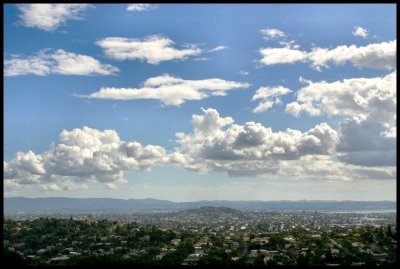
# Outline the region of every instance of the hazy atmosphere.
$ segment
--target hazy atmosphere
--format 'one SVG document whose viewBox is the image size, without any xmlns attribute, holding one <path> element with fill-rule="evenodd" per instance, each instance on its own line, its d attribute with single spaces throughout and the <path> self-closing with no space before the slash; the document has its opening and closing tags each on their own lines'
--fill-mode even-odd
<svg viewBox="0 0 400 269">
<path fill-rule="evenodd" d="M 185 4 L 105 4 L 23 5 L 5 4 L 4 13 L 4 197 L 109 197 L 126 199 L 151 198 L 175 201 L 222 200 L 396 200 L 396 4 L 371 5 Z"/>
</svg>

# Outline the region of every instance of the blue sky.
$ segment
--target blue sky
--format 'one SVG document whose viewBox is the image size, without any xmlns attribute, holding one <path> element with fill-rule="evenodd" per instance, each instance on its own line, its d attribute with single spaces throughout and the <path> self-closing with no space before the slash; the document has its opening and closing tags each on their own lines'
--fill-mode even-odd
<svg viewBox="0 0 400 269">
<path fill-rule="evenodd" d="M 4 195 L 37 197 L 58 196 L 80 197 L 159 198 L 180 201 L 211 199 L 252 200 L 307 199 L 396 200 L 396 159 L 396 5 L 236 4 L 170 4 L 148 5 L 105 4 L 93 5 L 16 5 L 6 4 L 4 8 Z"/>
</svg>

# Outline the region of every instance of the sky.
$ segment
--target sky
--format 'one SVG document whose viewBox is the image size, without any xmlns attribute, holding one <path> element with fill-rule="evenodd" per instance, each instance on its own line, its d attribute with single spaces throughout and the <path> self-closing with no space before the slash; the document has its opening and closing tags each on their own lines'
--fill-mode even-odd
<svg viewBox="0 0 400 269">
<path fill-rule="evenodd" d="M 396 4 L 81 4 L 4 4 L 4 165 L 4 197 L 109 197 L 125 199 L 154 198 L 175 201 L 226 200 L 396 200 Z"/>
</svg>

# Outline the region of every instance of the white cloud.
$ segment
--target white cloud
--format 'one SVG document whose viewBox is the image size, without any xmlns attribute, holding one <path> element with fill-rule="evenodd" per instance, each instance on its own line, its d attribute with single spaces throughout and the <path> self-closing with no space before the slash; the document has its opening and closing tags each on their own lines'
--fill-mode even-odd
<svg viewBox="0 0 400 269">
<path fill-rule="evenodd" d="M 353 33 L 354 36 L 359 36 L 365 38 L 368 36 L 368 30 L 363 28 L 359 26 L 353 28 L 355 28 L 355 29 Z"/>
<path fill-rule="evenodd" d="M 332 156 L 324 155 L 306 155 L 297 160 L 280 161 L 280 169 L 278 174 L 285 178 L 289 177 L 306 180 L 320 180 L 322 179 L 335 181 L 340 180 L 344 181 L 373 179 L 376 180 L 392 180 L 396 178 L 396 168 L 387 166 L 377 167 L 366 167 L 361 165 L 348 163 L 335 160 Z"/>
<path fill-rule="evenodd" d="M 286 36 L 285 33 L 277 29 L 271 28 L 268 28 L 260 30 L 261 34 L 262 34 L 264 39 L 268 40 L 270 39 L 274 39 L 284 37 Z"/>
<path fill-rule="evenodd" d="M 290 114 L 296 117 L 298 117 L 301 113 L 301 112 L 305 111 L 310 114 L 308 115 L 314 116 L 318 116 L 322 114 L 320 110 L 319 109 L 314 107 L 311 102 L 303 103 L 296 102 L 292 102 L 288 104 L 287 105 L 285 111 Z"/>
<path fill-rule="evenodd" d="M 240 73 L 239 74 L 243 76 L 245 76 L 249 75 L 249 72 L 247 71 L 242 70 L 238 72 Z"/>
<path fill-rule="evenodd" d="M 354 45 L 348 46 L 339 46 L 333 49 L 321 48 L 313 48 L 310 52 L 299 50 L 292 46 L 288 46 L 281 48 L 263 48 L 259 50 L 262 56 L 260 62 L 265 65 L 284 64 L 288 64 L 298 62 L 310 62 L 312 67 L 320 71 L 323 67 L 327 68 L 329 63 L 334 63 L 337 65 L 341 65 L 350 62 L 355 66 L 359 68 L 367 67 L 377 69 L 396 69 L 396 40 L 387 42 L 376 43 L 358 47 Z"/>
<path fill-rule="evenodd" d="M 103 87 L 97 92 L 92 93 L 89 95 L 75 95 L 81 97 L 101 99 L 128 100 L 143 99 L 157 99 L 166 105 L 173 105 L 178 106 L 189 100 L 201 100 L 209 97 L 210 96 L 225 96 L 227 91 L 231 90 L 248 88 L 250 86 L 248 83 L 244 83 L 232 81 L 228 81 L 217 78 L 198 80 L 186 80 L 168 75 L 166 75 L 150 78 L 145 81 L 142 88 L 115 88 Z"/>
<path fill-rule="evenodd" d="M 365 67 L 380 69 L 396 69 L 396 40 L 393 41 L 371 44 L 362 47 L 358 47 L 354 45 L 348 46 L 339 46 L 333 49 L 314 48 L 310 54 L 309 58 L 314 68 L 319 69 L 322 67 L 327 67 L 329 62 L 332 62 L 339 65 L 343 64 L 346 62 L 350 62 L 355 66 L 360 68 Z"/>
<path fill-rule="evenodd" d="M 91 6 L 87 4 L 19 4 L 17 6 L 21 13 L 19 16 L 24 26 L 29 27 L 36 27 L 46 31 L 54 31 L 68 20 L 77 20 L 81 19 L 83 14 L 85 10 Z"/>
<path fill-rule="evenodd" d="M 396 86 L 397 76 L 395 71 L 383 77 L 363 78 L 354 78 L 331 82 L 321 81 L 319 82 L 305 81 L 308 85 L 300 89 L 297 93 L 297 101 L 287 105 L 287 112 L 295 116 L 303 111 L 313 115 L 326 114 L 330 116 L 338 115 L 355 116 L 361 114 L 365 116 L 371 117 L 379 121 L 394 119 L 396 114 Z M 296 107 L 299 109 L 292 109 Z"/>
<path fill-rule="evenodd" d="M 254 101 L 260 99 L 262 100 L 253 110 L 254 113 L 260 113 L 267 110 L 273 106 L 275 104 L 280 104 L 282 103 L 280 99 L 279 100 L 279 96 L 285 95 L 291 92 L 291 90 L 287 88 L 280 86 L 278 87 L 261 87 L 257 90 L 255 95 L 252 97 L 252 101 Z"/>
<path fill-rule="evenodd" d="M 178 60 L 184 60 L 189 56 L 199 55 L 202 51 L 194 45 L 188 45 L 187 48 L 179 49 L 173 47 L 174 43 L 170 38 L 154 35 L 153 36 L 149 36 L 143 39 L 126 38 L 118 37 L 107 37 L 96 42 L 104 51 L 105 54 L 110 57 L 117 60 L 133 60 L 138 59 L 146 62 L 150 64 L 158 64 L 163 61 Z"/>
<path fill-rule="evenodd" d="M 279 104 L 281 103 L 279 98 L 278 98 L 274 100 L 276 101 L 270 99 L 266 99 L 262 101 L 252 110 L 254 114 L 255 113 L 260 113 L 265 111 L 273 107 L 274 104 Z"/>
<path fill-rule="evenodd" d="M 209 53 L 215 52 L 227 49 L 229 48 L 225 46 L 220 45 L 222 46 L 218 46 L 212 49 L 208 50 Z"/>
<path fill-rule="evenodd" d="M 396 179 L 396 169 L 393 162 L 395 151 L 395 137 L 383 137 L 381 141 L 377 140 L 381 130 L 379 125 L 372 125 L 360 119 L 349 120 L 342 123 L 338 133 L 325 123 L 319 124 L 307 131 L 289 129 L 275 132 L 270 128 L 255 122 L 247 122 L 242 125 L 235 124 L 231 117 L 221 117 L 216 109 L 203 109 L 203 115 L 192 115 L 193 133 L 176 133 L 178 145 L 174 150 L 168 153 L 164 148 L 154 145 L 145 146 L 135 141 L 122 141 L 115 130 L 98 130 L 87 127 L 61 131 L 58 144 L 53 144 L 45 152 L 38 154 L 31 151 L 25 152 L 18 152 L 13 160 L 3 163 L 5 189 L 9 191 L 25 188 L 39 188 L 49 191 L 68 190 L 85 187 L 92 183 L 99 183 L 112 190 L 127 182 L 123 172 L 147 169 L 157 165 L 175 164 L 190 170 L 202 172 L 218 172 L 227 173 L 231 176 L 253 176 L 262 175 L 267 178 L 321 179 L 326 180 L 381 179 Z M 364 134 L 369 128 L 373 131 Z M 157 85 L 157 80 L 150 82 Z"/>
<path fill-rule="evenodd" d="M 269 128 L 264 127 L 259 123 L 251 122 L 247 122 L 243 125 L 238 125 L 233 123 L 233 119 L 229 117 L 220 117 L 218 112 L 214 109 L 203 109 L 204 115 L 193 115 L 193 134 L 188 134 L 178 133 L 177 136 L 180 147 L 172 155 L 171 160 L 180 164 L 189 169 L 201 171 L 225 171 L 229 173 L 240 169 L 245 174 L 257 174 L 270 167 L 272 172 L 279 168 L 278 164 L 280 160 L 296 159 L 308 154 L 331 154 L 336 144 L 337 136 L 336 132 L 325 123 L 316 126 L 306 132 L 301 132 L 296 130 L 288 129 L 284 131 L 274 132 Z"/>
<path fill-rule="evenodd" d="M 232 176 L 252 176 L 263 175 L 269 178 L 283 178 L 339 180 L 368 179 L 395 179 L 397 170 L 387 162 L 376 163 L 372 165 L 360 162 L 346 160 L 346 155 L 342 152 L 336 152 L 336 148 L 340 140 L 339 134 L 326 123 L 322 123 L 304 132 L 287 128 L 285 131 L 274 132 L 258 123 L 252 122 L 247 122 L 243 125 L 236 125 L 231 117 L 221 117 L 216 109 L 203 109 L 204 115 L 192 115 L 193 132 L 189 134 L 177 133 L 177 141 L 180 146 L 170 155 L 170 162 L 179 164 L 190 170 L 204 172 L 225 172 Z"/>
<path fill-rule="evenodd" d="M 23 58 L 20 56 L 14 56 L 10 59 L 4 61 L 4 76 L 15 76 L 32 74 L 42 76 L 53 74 L 72 75 L 82 75 L 86 76 L 91 75 L 112 75 L 119 71 L 119 69 L 109 64 L 102 64 L 96 59 L 90 56 L 72 53 L 59 49 L 50 54 L 48 50 L 41 51 L 34 56 Z"/>
<path fill-rule="evenodd" d="M 307 60 L 308 56 L 307 52 L 302 51 L 295 49 L 293 49 L 286 47 L 282 48 L 266 48 L 260 49 L 260 52 L 263 58 L 259 61 L 263 64 L 266 65 L 283 64 L 294 63 L 299 61 L 303 61 Z"/>
<path fill-rule="evenodd" d="M 297 91 L 297 101 L 287 105 L 286 112 L 298 117 L 302 111 L 308 113 L 312 116 L 321 115 L 325 114 L 329 116 L 348 116 L 340 123 L 339 134 L 340 141 L 337 146 L 340 160 L 353 164 L 367 166 L 394 166 L 396 158 L 396 109 L 397 105 L 396 96 L 396 89 L 397 76 L 395 71 L 385 76 L 369 78 L 358 78 L 346 79 L 329 83 L 324 81 L 316 82 L 301 80 L 309 85 Z"/>
<path fill-rule="evenodd" d="M 128 4 L 127 9 L 125 10 L 133 12 L 147 11 L 158 7 L 158 5 L 154 4 Z"/>
<path fill-rule="evenodd" d="M 6 179 L 3 180 L 4 184 L 4 193 L 6 193 L 8 191 L 12 191 L 20 189 L 24 186 L 20 184 L 14 180 Z"/>
<path fill-rule="evenodd" d="M 138 170 L 147 169 L 157 164 L 165 163 L 168 159 L 165 150 L 159 146 L 150 145 L 144 146 L 139 143 L 134 141 L 130 142 L 121 141 L 117 133 L 113 130 L 106 130 L 102 131 L 86 127 L 79 129 L 77 128 L 70 131 L 63 130 L 59 137 L 60 143 L 57 145 L 52 145 L 48 150 L 41 154 L 36 154 L 31 151 L 26 153 L 22 152 L 18 152 L 15 158 L 8 163 L 4 162 L 4 178 L 10 186 L 15 188 L 27 185 L 40 185 L 47 190 L 70 189 L 77 184 L 93 182 L 100 182 L 106 184 L 108 188 L 114 188 L 119 184 L 127 183 L 122 174 L 124 170 Z"/>
</svg>

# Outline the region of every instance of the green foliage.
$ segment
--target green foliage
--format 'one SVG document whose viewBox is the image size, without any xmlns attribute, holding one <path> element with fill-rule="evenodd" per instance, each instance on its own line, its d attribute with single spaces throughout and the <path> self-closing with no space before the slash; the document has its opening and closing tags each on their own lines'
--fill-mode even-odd
<svg viewBox="0 0 400 269">
<path fill-rule="evenodd" d="M 284 236 L 280 234 L 274 234 L 270 236 L 269 241 L 267 245 L 269 248 L 270 249 L 279 249 L 283 248 L 286 243 L 286 242 L 283 238 Z"/>
<path fill-rule="evenodd" d="M 397 258 L 397 246 L 394 240 L 397 236 L 396 229 L 389 225 L 380 227 L 366 226 L 350 230 L 346 228 L 335 228 L 330 232 L 331 228 L 319 231 L 320 237 L 316 238 L 311 236 L 317 232 L 304 229 L 291 229 L 287 231 L 278 233 L 271 233 L 267 231 L 259 232 L 253 230 L 237 231 L 233 237 L 230 231 L 215 232 L 216 228 L 197 232 L 192 229 L 179 228 L 167 230 L 161 229 L 154 226 L 139 226 L 136 222 L 124 224 L 109 220 L 87 221 L 68 219 L 42 218 L 31 220 L 17 221 L 5 219 L 3 226 L 4 241 L 9 241 L 4 248 L 5 258 L 16 264 L 47 265 L 52 258 L 67 255 L 69 260 L 53 262 L 54 265 L 113 266 L 123 265 L 133 267 L 139 267 L 155 265 L 179 266 L 195 250 L 193 244 L 202 238 L 208 237 L 214 246 L 204 248 L 206 254 L 199 259 L 198 265 L 229 266 L 233 265 L 240 266 L 252 265 L 258 267 L 264 266 L 264 256 L 260 255 L 254 258 L 248 256 L 250 250 L 257 249 L 278 250 L 280 254 L 268 261 L 268 266 L 278 264 L 307 266 L 316 265 L 325 265 L 329 263 L 338 263 L 344 265 L 350 265 L 354 262 L 364 262 L 368 265 L 393 265 Z M 267 236 L 270 241 L 266 244 L 253 243 L 241 240 L 246 232 L 252 238 L 260 236 Z M 170 248 L 175 247 L 176 251 L 165 255 L 161 261 L 154 259 L 163 247 Z M 287 236 L 292 236 L 297 240 L 288 248 L 284 247 L 288 242 L 283 239 Z M 182 242 L 177 246 L 172 246 L 171 239 L 180 238 Z M 331 247 L 341 250 L 339 254 L 331 255 Z M 224 250 L 233 247 L 232 252 L 228 255 Z M 78 256 L 71 255 L 70 251 L 81 252 Z M 14 247 L 22 256 L 15 252 L 7 251 Z M 388 256 L 370 255 L 371 250 L 376 253 Z M 238 243 L 236 248 L 231 246 L 232 240 Z M 230 257 L 240 257 L 238 261 L 233 262 Z M 130 254 L 130 249 L 137 249 L 136 254 Z M 230 242 L 225 238 L 229 233 L 231 238 Z M 353 245 L 354 241 L 366 246 Z M 22 258 L 33 254 L 33 258 Z M 341 246 L 334 245 L 331 239 Z M 229 225 L 224 229 L 230 229 Z"/>
<path fill-rule="evenodd" d="M 206 266 L 210 265 L 215 266 L 229 266 L 233 264 L 232 260 L 230 258 L 225 252 L 223 249 L 222 249 L 213 248 L 208 251 L 207 255 L 204 256 L 199 259 L 198 264 L 200 266 Z"/>
</svg>

